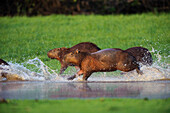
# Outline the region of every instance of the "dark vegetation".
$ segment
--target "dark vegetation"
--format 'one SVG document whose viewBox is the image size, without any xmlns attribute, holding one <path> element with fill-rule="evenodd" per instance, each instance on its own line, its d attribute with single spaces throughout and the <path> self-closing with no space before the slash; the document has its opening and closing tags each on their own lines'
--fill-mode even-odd
<svg viewBox="0 0 170 113">
<path fill-rule="evenodd" d="M 155 12 L 153 13 L 162 12 L 169 12 L 170 10 L 170 1 L 168 0 L 2 0 L 0 6 L 0 16 L 10 16 L 23 15 L 32 16 L 41 15 L 60 14 L 67 14 L 71 15 L 82 14 L 103 14 L 101 15 L 108 14 L 130 14 L 148 12 Z"/>
</svg>

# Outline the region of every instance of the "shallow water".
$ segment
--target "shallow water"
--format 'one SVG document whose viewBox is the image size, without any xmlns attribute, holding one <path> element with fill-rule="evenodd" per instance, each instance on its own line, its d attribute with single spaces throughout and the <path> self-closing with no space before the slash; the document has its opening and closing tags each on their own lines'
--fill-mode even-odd
<svg viewBox="0 0 170 113">
<path fill-rule="evenodd" d="M 77 98 L 100 98 L 104 97 L 113 98 L 147 98 L 151 99 L 162 98 L 170 98 L 170 81 L 164 81 L 144 82 L 57 82 L 45 81 L 41 82 L 33 81 L 25 81 L 23 82 L 0 82 L 0 96 L 1 98 L 10 99 L 56 99 Z"/>
</svg>

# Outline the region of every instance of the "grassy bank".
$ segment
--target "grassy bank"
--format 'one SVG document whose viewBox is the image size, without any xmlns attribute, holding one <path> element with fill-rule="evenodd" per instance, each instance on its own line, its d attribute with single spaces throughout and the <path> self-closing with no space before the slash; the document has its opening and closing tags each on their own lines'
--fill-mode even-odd
<svg viewBox="0 0 170 113">
<path fill-rule="evenodd" d="M 20 113 L 48 113 L 46 112 L 53 113 L 51 112 L 60 113 L 166 113 L 170 112 L 170 108 L 169 107 L 170 103 L 170 99 L 155 99 L 151 100 L 145 99 L 106 99 L 100 98 L 102 99 L 94 99 L 90 100 L 88 99 L 82 100 L 76 99 L 56 100 L 8 100 L 7 103 L 0 103 L 0 113 L 13 113 L 11 112 Z"/>
<path fill-rule="evenodd" d="M 54 15 L 42 17 L 41 16 L 35 17 L 0 17 L 0 41 L 1 45 L 0 52 L 0 58 L 1 58 L 7 61 L 13 61 L 21 63 L 29 59 L 37 57 L 47 64 L 50 68 L 55 69 L 60 67 L 59 62 L 49 59 L 46 54 L 51 49 L 61 47 L 71 47 L 76 44 L 82 42 L 89 41 L 97 44 L 101 49 L 108 48 L 117 48 L 126 49 L 130 47 L 137 46 L 142 46 L 152 50 L 152 46 L 156 50 L 160 51 L 160 55 L 165 56 L 169 56 L 170 31 L 170 14 L 160 14 L 156 15 L 152 14 L 143 14 L 139 15 L 138 14 L 134 15 L 111 15 L 105 16 L 93 15 L 87 16 L 83 15 L 79 16 L 74 16 Z M 162 57 L 163 61 L 165 59 Z"/>
</svg>

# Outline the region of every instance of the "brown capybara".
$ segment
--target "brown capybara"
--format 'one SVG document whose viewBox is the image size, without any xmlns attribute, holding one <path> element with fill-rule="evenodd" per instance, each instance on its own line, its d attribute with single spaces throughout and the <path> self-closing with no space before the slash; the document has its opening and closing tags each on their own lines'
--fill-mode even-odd
<svg viewBox="0 0 170 113">
<path fill-rule="evenodd" d="M 80 71 L 75 75 L 67 79 L 70 80 L 71 80 L 75 78 L 75 77 L 80 75 L 83 74 L 83 80 L 87 80 L 90 75 L 94 72 L 106 72 L 120 70 L 126 72 L 136 69 L 136 70 L 138 74 L 142 74 L 142 73 L 139 68 L 139 66 L 137 62 L 135 57 L 131 55 L 129 55 L 131 54 L 120 49 L 105 49 L 93 53 L 81 52 L 77 50 L 75 52 L 71 52 L 65 55 L 64 60 L 65 62 L 73 64 L 80 67 Z"/>
<path fill-rule="evenodd" d="M 67 68 L 69 66 L 71 66 L 71 64 L 69 65 L 67 63 L 63 62 L 64 55 L 71 52 L 75 51 L 77 49 L 81 51 L 82 52 L 88 52 L 90 53 L 95 52 L 101 49 L 96 45 L 94 43 L 88 42 L 83 42 L 81 43 L 80 43 L 70 48 L 66 48 L 64 47 L 60 48 L 56 48 L 51 50 L 47 53 L 47 56 L 52 59 L 56 59 L 60 61 L 61 65 L 60 73 L 58 74 L 62 74 Z"/>
<path fill-rule="evenodd" d="M 133 47 L 131 48 L 130 48 L 124 51 L 131 53 L 135 58 L 136 58 L 137 62 L 144 64 L 142 65 L 147 65 L 151 66 L 153 62 L 152 56 L 148 49 L 141 47 Z"/>
</svg>

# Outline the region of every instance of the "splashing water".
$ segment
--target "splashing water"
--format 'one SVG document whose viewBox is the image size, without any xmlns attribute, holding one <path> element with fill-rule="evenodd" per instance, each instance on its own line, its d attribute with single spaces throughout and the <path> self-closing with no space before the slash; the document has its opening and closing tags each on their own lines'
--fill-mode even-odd
<svg viewBox="0 0 170 113">
<path fill-rule="evenodd" d="M 154 53 L 154 57 L 155 55 L 157 59 L 156 63 L 155 61 L 152 66 L 143 66 L 142 65 L 141 70 L 143 73 L 142 75 L 138 75 L 136 72 L 136 70 L 129 72 L 124 73 L 123 75 L 116 73 L 112 72 L 110 76 L 108 71 L 108 73 L 105 72 L 103 73 L 95 73 L 90 76 L 92 77 L 89 77 L 88 81 L 150 81 L 164 79 L 170 79 L 170 64 L 164 63 L 166 62 L 161 62 L 162 57 L 159 53 L 161 52 L 159 51 L 157 51 L 152 48 L 152 51 L 149 51 Z M 58 75 L 55 71 L 51 69 L 46 65 L 38 58 L 33 58 L 35 59 L 31 59 L 26 62 L 22 64 L 13 63 L 9 62 L 9 65 L 11 66 L 4 66 L 0 65 L 0 69 L 4 69 L 2 70 L 0 70 L 0 76 L 2 76 L 2 73 L 8 73 L 9 75 L 10 76 L 17 75 L 19 76 L 21 80 L 27 80 L 42 81 L 46 80 L 55 81 L 68 81 L 66 78 L 69 77 L 71 72 L 67 74 L 65 79 L 64 77 Z M 34 66 L 34 69 L 37 69 L 37 71 L 33 71 L 25 67 L 24 64 Z M 77 78 L 73 80 L 75 81 L 79 80 Z M 169 58 L 170 56 L 166 57 L 163 58 Z"/>
<path fill-rule="evenodd" d="M 26 62 L 22 64 L 29 64 L 35 66 L 38 70 L 37 72 L 33 71 L 32 71 L 28 69 L 22 65 L 15 63 L 8 62 L 10 66 L 4 66 L 0 65 L 0 68 L 4 70 L 1 70 L 0 74 L 4 73 L 8 73 L 8 76 L 11 76 L 16 75 L 20 77 L 22 81 L 23 80 L 36 80 L 40 81 L 45 80 L 60 80 L 64 81 L 64 79 L 63 78 L 58 76 L 58 75 L 55 71 L 51 69 L 46 65 L 38 58 L 34 58 L 34 59 L 29 60 Z"/>
</svg>

